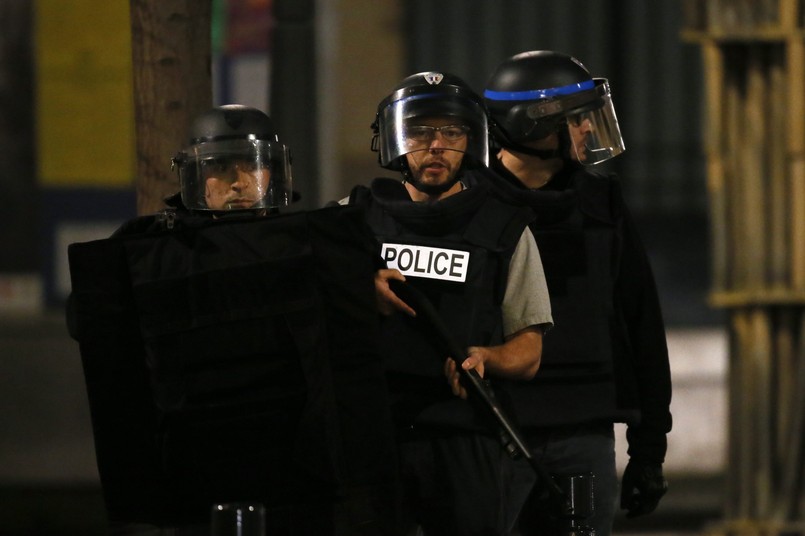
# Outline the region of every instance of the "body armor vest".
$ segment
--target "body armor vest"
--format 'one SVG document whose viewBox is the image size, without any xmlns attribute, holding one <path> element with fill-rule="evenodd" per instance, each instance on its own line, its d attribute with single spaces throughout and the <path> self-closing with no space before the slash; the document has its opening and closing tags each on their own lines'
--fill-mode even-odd
<svg viewBox="0 0 805 536">
<path fill-rule="evenodd" d="M 509 263 L 513 250 L 532 215 L 526 210 L 511 207 L 490 194 L 489 184 L 481 184 L 434 203 L 413 203 L 401 182 L 390 179 L 375 179 L 370 190 L 360 187 L 352 193 L 351 202 L 367 207 L 369 222 L 381 246 L 382 256 L 389 268 L 398 268 L 406 277 L 407 283 L 420 289 L 431 301 L 457 342 L 463 347 L 497 345 L 503 341 L 500 305 L 504 295 Z M 443 341 L 438 340 L 420 320 L 396 313 L 384 319 L 382 328 L 386 369 L 393 401 L 393 413 L 402 427 L 416 423 L 489 429 L 482 409 L 474 413 L 466 402 L 456 398 L 447 386 L 443 371 L 444 363 L 449 354 Z"/>
<path fill-rule="evenodd" d="M 544 341 L 542 363 L 544 376 L 552 375 L 558 370 L 576 371 L 580 374 L 612 373 L 612 344 L 609 325 L 614 316 L 613 298 L 615 274 L 616 223 L 609 204 L 610 195 L 608 182 L 594 180 L 582 173 L 576 182 L 580 201 L 563 219 L 552 224 L 533 225 L 531 229 L 540 250 L 556 324 Z"/>
<path fill-rule="evenodd" d="M 554 327 L 544 335 L 541 365 L 535 378 L 528 383 L 512 385 L 511 392 L 518 420 L 522 426 L 559 425 L 593 421 L 623 421 L 627 416 L 618 409 L 614 374 L 613 335 L 617 322 L 613 299 L 619 253 L 618 216 L 614 201 L 617 195 L 616 185 L 608 178 L 579 169 L 573 172 L 566 191 L 516 189 L 509 187 L 506 192 L 540 213 L 545 205 L 551 206 L 550 218 L 540 217 L 530 225 L 539 249 L 550 295 Z"/>
</svg>

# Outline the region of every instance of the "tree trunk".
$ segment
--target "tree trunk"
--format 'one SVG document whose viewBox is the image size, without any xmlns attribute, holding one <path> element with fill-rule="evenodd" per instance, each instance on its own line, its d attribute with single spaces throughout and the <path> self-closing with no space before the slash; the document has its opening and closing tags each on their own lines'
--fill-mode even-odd
<svg viewBox="0 0 805 536">
<path fill-rule="evenodd" d="M 211 0 L 130 0 L 131 17 L 137 166 L 137 214 L 153 213 L 164 207 L 163 199 L 178 190 L 178 178 L 170 169 L 170 158 L 187 143 L 187 134 L 190 123 L 195 116 L 212 106 L 211 61 Z"/>
</svg>

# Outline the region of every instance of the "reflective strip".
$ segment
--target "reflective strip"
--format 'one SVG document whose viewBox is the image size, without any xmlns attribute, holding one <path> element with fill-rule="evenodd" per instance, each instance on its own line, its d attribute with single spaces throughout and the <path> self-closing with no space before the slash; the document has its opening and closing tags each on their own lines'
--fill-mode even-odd
<svg viewBox="0 0 805 536">
<path fill-rule="evenodd" d="M 559 87 L 537 90 L 532 90 L 512 92 L 485 90 L 484 97 L 491 100 L 510 101 L 521 101 L 542 99 L 556 96 L 573 94 L 582 91 L 595 88 L 595 83 L 592 79 L 584 82 Z"/>
</svg>

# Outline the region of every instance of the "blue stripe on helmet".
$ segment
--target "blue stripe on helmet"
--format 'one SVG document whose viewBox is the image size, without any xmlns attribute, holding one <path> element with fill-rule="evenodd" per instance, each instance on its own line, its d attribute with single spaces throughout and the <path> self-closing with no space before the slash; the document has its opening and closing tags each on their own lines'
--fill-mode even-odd
<svg viewBox="0 0 805 536">
<path fill-rule="evenodd" d="M 559 87 L 544 89 L 512 92 L 487 90 L 484 91 L 484 97 L 491 100 L 510 101 L 518 101 L 535 100 L 564 95 L 568 95 L 594 88 L 596 83 L 592 80 L 582 82 Z"/>
</svg>

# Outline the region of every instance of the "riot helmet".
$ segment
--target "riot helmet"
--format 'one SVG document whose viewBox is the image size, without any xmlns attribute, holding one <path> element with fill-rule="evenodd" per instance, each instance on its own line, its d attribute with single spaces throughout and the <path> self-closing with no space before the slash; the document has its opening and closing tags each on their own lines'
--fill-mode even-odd
<svg viewBox="0 0 805 536">
<path fill-rule="evenodd" d="M 521 53 L 507 59 L 496 68 L 486 85 L 484 100 L 490 116 L 490 129 L 495 142 L 505 148 L 546 157 L 541 152 L 523 144 L 542 139 L 553 133 L 558 133 L 561 142 L 567 146 L 568 156 L 585 165 L 593 165 L 612 158 L 625 150 L 611 97 L 608 79 L 593 78 L 583 64 L 571 56 L 557 52 L 540 50 Z"/>
<path fill-rule="evenodd" d="M 487 119 L 482 100 L 462 79 L 449 73 L 433 72 L 421 72 L 406 77 L 378 106 L 373 128 L 372 150 L 377 152 L 380 165 L 387 169 L 405 172 L 407 168 L 406 155 L 421 152 L 428 152 L 434 140 L 438 138 L 441 143 L 440 147 L 446 151 L 458 151 L 463 153 L 462 166 L 488 165 L 488 136 Z M 444 124 L 436 127 L 423 124 L 423 120 L 433 118 L 445 119 Z"/>
<path fill-rule="evenodd" d="M 172 158 L 173 168 L 178 169 L 182 201 L 189 210 L 218 212 L 235 211 L 269 211 L 288 206 L 292 195 L 292 181 L 290 153 L 287 147 L 280 142 L 270 118 L 260 110 L 247 106 L 231 104 L 213 108 L 199 115 L 191 125 L 188 146 Z"/>
</svg>

